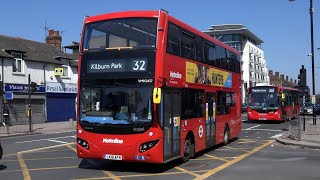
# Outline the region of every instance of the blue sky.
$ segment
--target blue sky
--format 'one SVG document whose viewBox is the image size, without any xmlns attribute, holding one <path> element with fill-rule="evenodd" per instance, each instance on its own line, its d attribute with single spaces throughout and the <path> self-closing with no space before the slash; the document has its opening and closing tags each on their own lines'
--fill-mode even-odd
<svg viewBox="0 0 320 180">
<path fill-rule="evenodd" d="M 44 42 L 44 31 L 45 21 L 50 29 L 62 31 L 63 46 L 70 45 L 72 41 L 79 41 L 84 16 L 88 16 L 118 11 L 135 10 L 154 10 L 163 9 L 168 10 L 171 15 L 201 30 L 207 30 L 210 25 L 227 24 L 243 24 L 260 38 L 264 41 L 262 48 L 265 52 L 265 56 L 268 68 L 286 75 L 297 80 L 297 75 L 302 64 L 304 64 L 307 70 L 307 79 L 309 87 L 311 88 L 311 58 L 307 56 L 310 52 L 310 33 L 309 0 L 296 0 L 294 3 L 287 0 L 200 0 L 196 1 L 186 0 L 161 0 L 156 1 L 146 0 L 123 0 L 119 1 L 103 0 L 56 0 L 52 1 L 44 0 L 33 0 L 29 1 L 19 0 L 11 0 L 9 1 L 2 1 L 0 15 L 1 17 L 0 34 L 15 37 L 19 37 L 36 41 Z M 320 2 L 315 0 L 314 5 L 315 9 L 314 18 L 315 66 L 320 67 L 320 51 L 315 50 L 320 46 L 319 42 L 320 22 Z M 315 71 L 316 93 L 320 93 L 320 68 L 316 68 Z"/>
</svg>

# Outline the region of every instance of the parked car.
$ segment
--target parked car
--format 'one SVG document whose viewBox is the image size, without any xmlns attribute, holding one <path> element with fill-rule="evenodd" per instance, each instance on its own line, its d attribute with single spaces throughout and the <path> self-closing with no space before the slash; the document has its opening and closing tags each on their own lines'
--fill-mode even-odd
<svg viewBox="0 0 320 180">
<path fill-rule="evenodd" d="M 305 106 L 304 108 L 302 104 L 301 103 L 300 109 L 300 113 L 301 115 L 305 114 L 306 115 L 313 115 L 313 104 L 310 102 L 305 102 Z M 320 104 L 317 103 L 315 106 L 315 114 L 318 115 L 320 114 Z"/>
<path fill-rule="evenodd" d="M 311 102 L 305 102 L 305 107 L 302 106 L 300 111 L 302 111 L 302 114 L 308 115 L 312 115 L 313 113 L 313 106 Z"/>
<path fill-rule="evenodd" d="M 1 140 L 0 143 L 0 161 L 2 159 L 3 153 L 3 149 L 1 144 Z"/>
<path fill-rule="evenodd" d="M 242 104 L 242 108 L 241 112 L 244 113 L 242 112 L 247 112 L 247 104 L 245 103 Z"/>
</svg>

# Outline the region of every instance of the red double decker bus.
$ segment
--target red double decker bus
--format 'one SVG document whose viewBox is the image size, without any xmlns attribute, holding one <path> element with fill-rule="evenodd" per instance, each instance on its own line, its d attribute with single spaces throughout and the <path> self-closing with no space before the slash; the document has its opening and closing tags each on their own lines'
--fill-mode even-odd
<svg viewBox="0 0 320 180">
<path fill-rule="evenodd" d="M 290 120 L 296 118 L 300 115 L 300 111 L 299 96 L 300 92 L 298 89 L 286 87 L 266 86 L 257 86 L 249 88 L 248 109 L 247 107 L 248 120 L 272 120 L 279 121 Z"/>
<path fill-rule="evenodd" d="M 77 153 L 79 158 L 90 158 L 157 163 L 164 163 L 179 158 L 188 161 L 195 153 L 219 143 L 226 143 L 241 133 L 241 79 L 239 53 L 230 47 L 174 18 L 164 11 L 134 11 L 114 13 L 88 17 L 84 21 L 83 33 L 80 52 L 79 67 L 78 120 L 77 129 Z"/>
</svg>

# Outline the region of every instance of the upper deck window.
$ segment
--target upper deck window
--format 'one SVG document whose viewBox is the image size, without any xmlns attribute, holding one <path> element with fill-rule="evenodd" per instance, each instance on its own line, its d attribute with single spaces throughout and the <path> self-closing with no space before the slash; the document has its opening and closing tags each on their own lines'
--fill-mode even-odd
<svg viewBox="0 0 320 180">
<path fill-rule="evenodd" d="M 108 49 L 119 48 L 155 48 L 156 44 L 157 24 L 157 19 L 153 18 L 126 18 L 124 19 L 116 19 L 103 21 L 87 24 L 85 28 L 84 45 L 83 47 L 84 51 Z"/>
</svg>

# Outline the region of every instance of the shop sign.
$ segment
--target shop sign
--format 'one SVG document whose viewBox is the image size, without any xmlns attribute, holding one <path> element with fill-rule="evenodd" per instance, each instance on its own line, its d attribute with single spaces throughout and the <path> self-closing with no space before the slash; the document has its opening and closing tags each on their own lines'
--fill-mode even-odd
<svg viewBox="0 0 320 180">
<path fill-rule="evenodd" d="M 47 82 L 46 84 L 46 88 L 45 88 L 47 93 L 77 93 L 77 84 L 75 83 L 61 83 Z"/>
<path fill-rule="evenodd" d="M 7 84 L 6 82 L 5 87 L 5 92 L 28 92 L 29 88 L 29 85 L 27 84 Z M 45 86 L 41 85 L 39 86 L 37 86 L 37 88 L 35 92 L 36 93 L 44 93 L 45 91 Z"/>
</svg>

